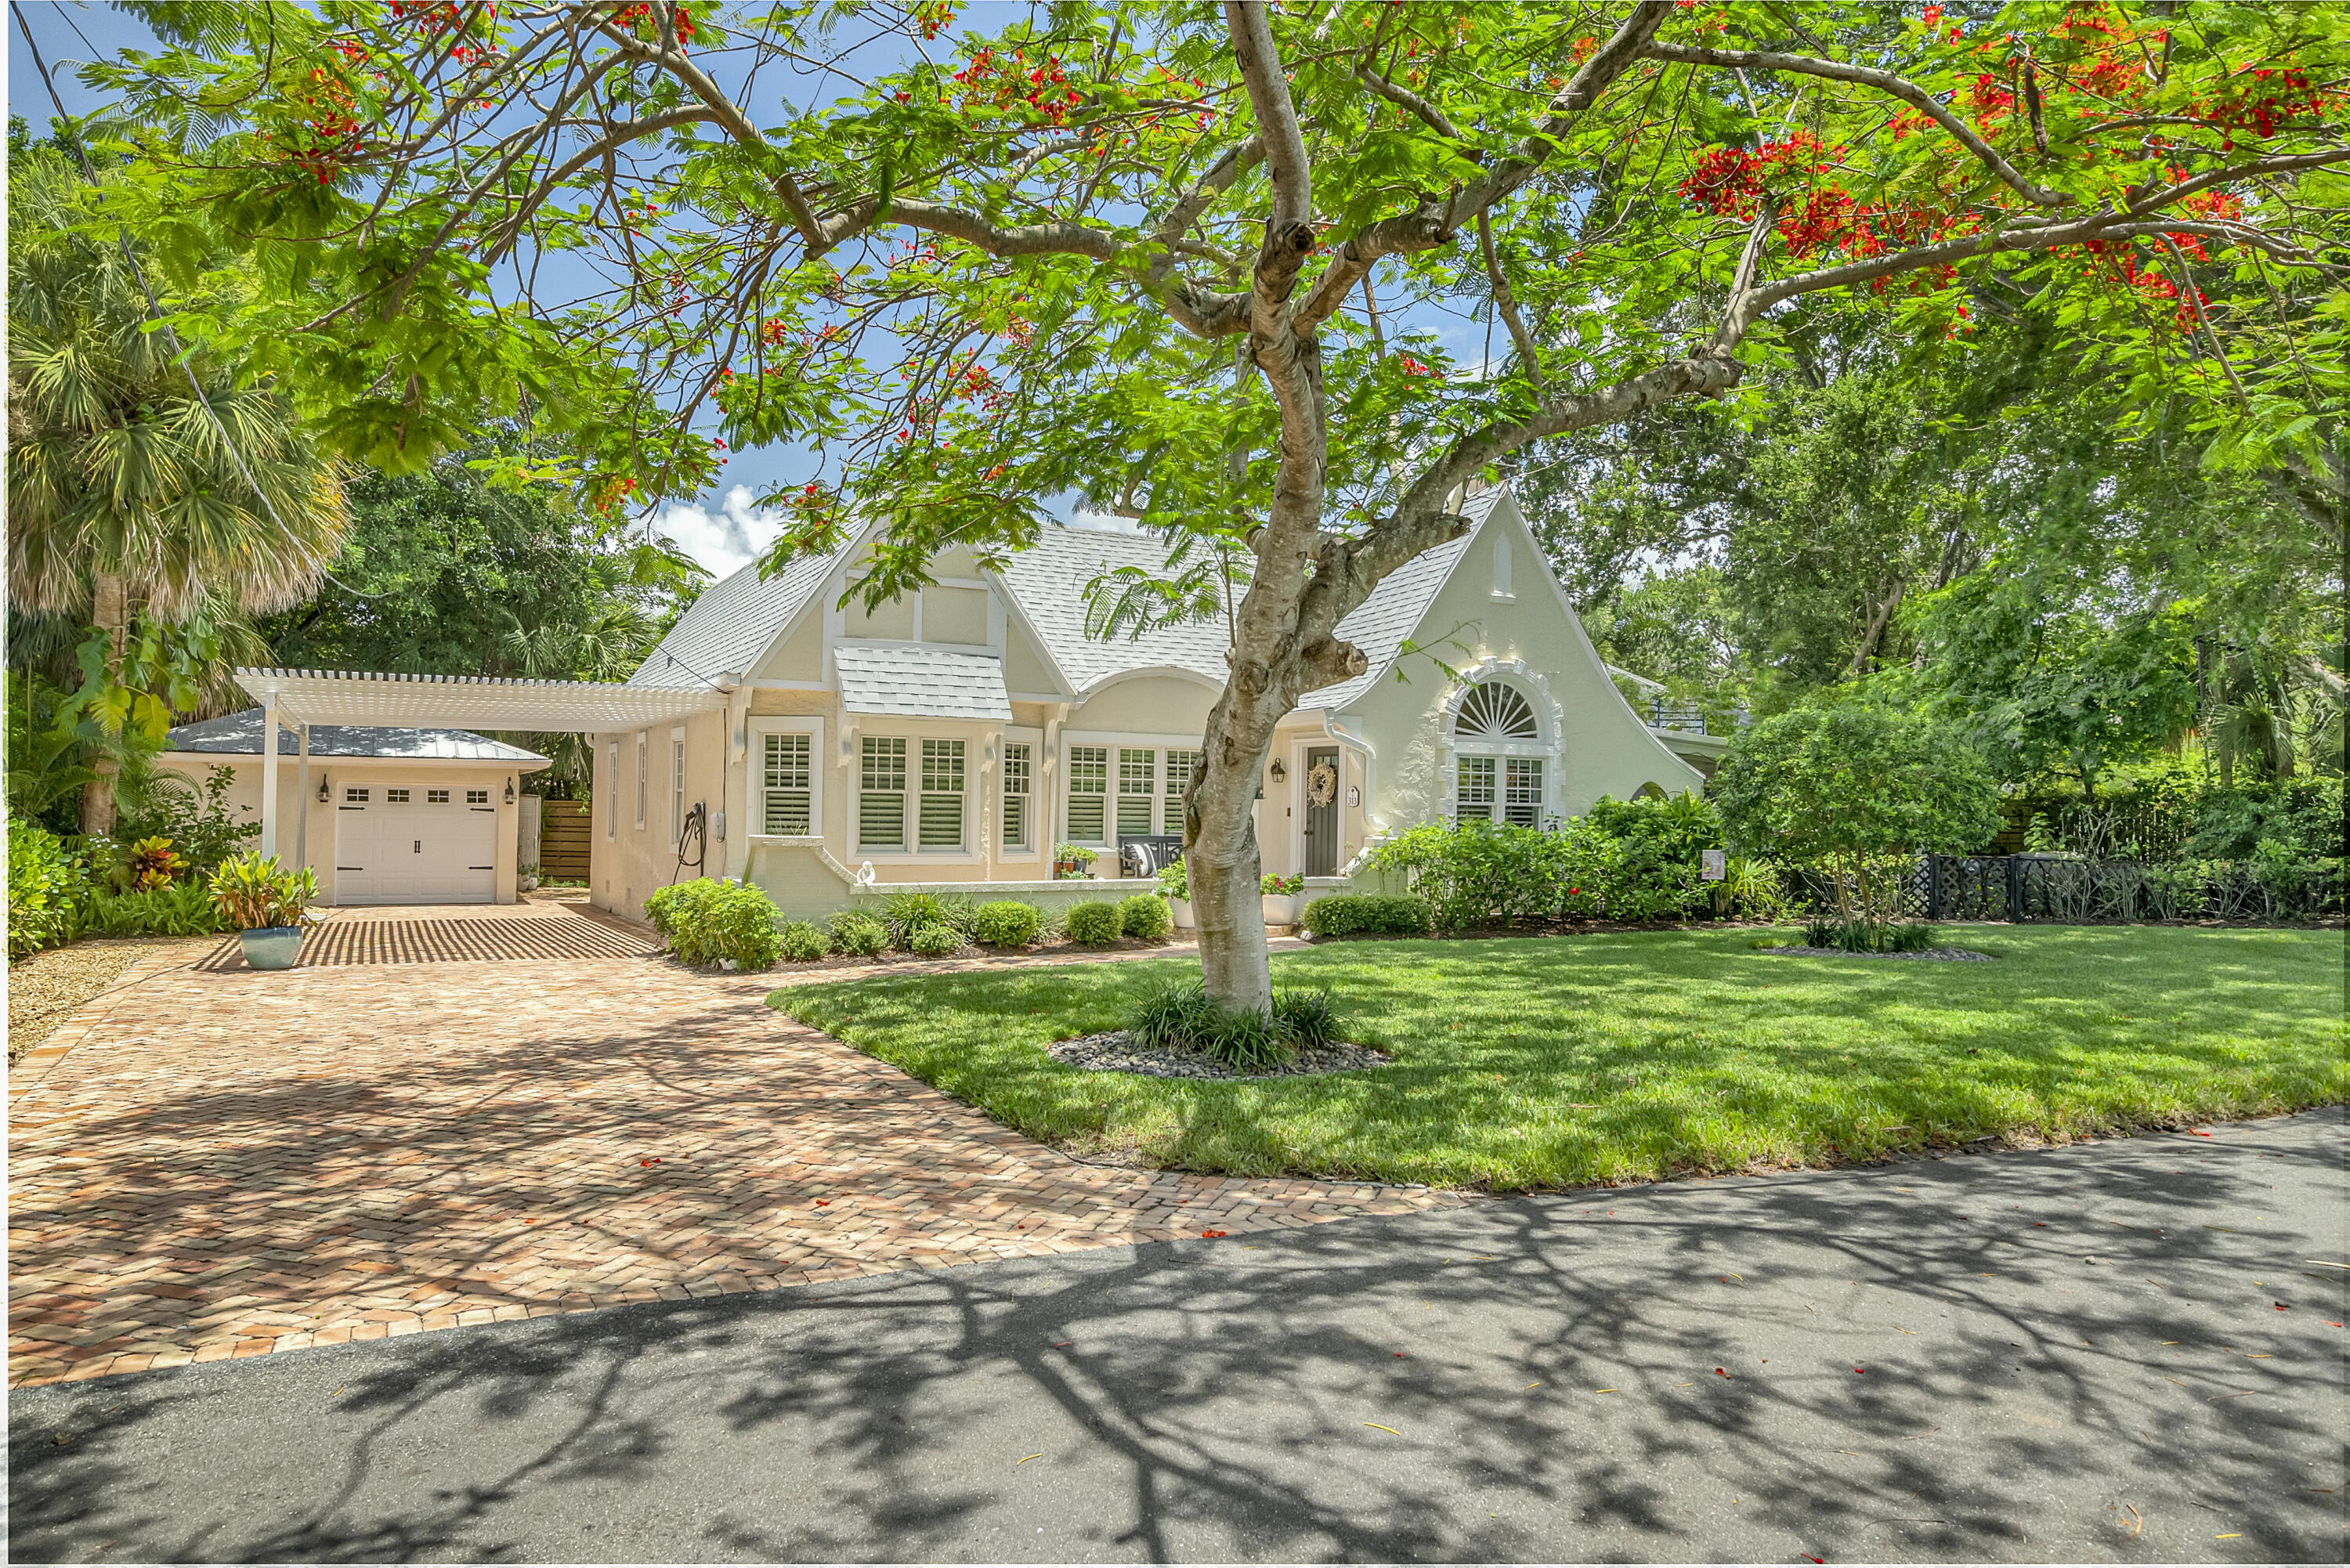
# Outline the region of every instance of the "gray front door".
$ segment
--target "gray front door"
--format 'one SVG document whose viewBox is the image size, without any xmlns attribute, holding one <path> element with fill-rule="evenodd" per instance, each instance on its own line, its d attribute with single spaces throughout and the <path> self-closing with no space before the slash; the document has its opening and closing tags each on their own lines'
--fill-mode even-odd
<svg viewBox="0 0 2350 1568">
<path fill-rule="evenodd" d="M 1338 751 L 1335 748 L 1315 748 L 1307 751 L 1304 795 L 1305 804 L 1304 875 L 1324 877 L 1336 875 L 1340 840 L 1338 790 Z M 1327 803 L 1320 805 L 1314 804 L 1317 775 L 1326 782 Z"/>
</svg>

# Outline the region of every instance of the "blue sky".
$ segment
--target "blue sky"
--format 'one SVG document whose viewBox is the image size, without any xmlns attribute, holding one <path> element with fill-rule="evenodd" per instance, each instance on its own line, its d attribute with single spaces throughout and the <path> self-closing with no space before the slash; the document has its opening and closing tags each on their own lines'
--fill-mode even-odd
<svg viewBox="0 0 2350 1568">
<path fill-rule="evenodd" d="M 702 495 L 668 500 L 651 520 L 686 552 L 719 576 L 740 567 L 777 532 L 775 523 L 754 504 L 754 497 L 777 486 L 802 483 L 816 471 L 812 454 L 792 446 L 740 451 L 733 454 L 722 481 Z M 57 87 L 69 114 L 83 115 L 102 105 L 75 77 L 78 64 L 123 48 L 157 48 L 160 43 L 140 23 L 109 5 L 61 0 L 22 0 L 24 14 L 55 76 Z M 12 25 L 9 28 L 9 109 L 40 129 L 53 115 L 37 71 Z M 1483 346 L 1485 326 L 1449 313 L 1404 308 L 1393 313 L 1403 324 L 1436 332 L 1462 364 L 1474 364 Z M 857 63 L 878 73 L 912 46 L 900 37 L 872 46 L 874 58 Z M 962 18 L 992 32 L 1000 14 L 1016 7 L 983 2 L 967 9 Z M 1126 527 L 1116 519 L 1084 517 L 1067 504 L 1055 509 L 1072 523 Z M 947 53 L 949 39 L 928 47 L 934 58 Z M 821 84 L 807 80 L 797 90 L 821 96 Z"/>
</svg>

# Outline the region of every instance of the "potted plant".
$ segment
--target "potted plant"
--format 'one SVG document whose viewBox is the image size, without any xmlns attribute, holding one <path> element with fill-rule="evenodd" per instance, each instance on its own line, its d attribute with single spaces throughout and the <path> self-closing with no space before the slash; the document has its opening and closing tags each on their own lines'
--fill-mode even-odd
<svg viewBox="0 0 2350 1568">
<path fill-rule="evenodd" d="M 1156 873 L 1159 892 L 1168 900 L 1174 925 L 1180 929 L 1192 929 L 1196 924 L 1188 894 L 1188 876 L 1184 861 L 1179 859 Z"/>
<path fill-rule="evenodd" d="M 1056 846 L 1055 853 L 1055 879 L 1083 879 L 1092 876 L 1091 867 L 1099 856 L 1097 850 L 1075 844 L 1066 843 Z"/>
<path fill-rule="evenodd" d="M 518 890 L 526 892 L 536 889 L 539 884 L 539 867 L 535 864 L 522 866 L 518 867 Z"/>
<path fill-rule="evenodd" d="M 307 903 L 318 895 L 315 876 L 307 866 L 297 872 L 285 869 L 276 859 L 247 852 L 224 860 L 212 877 L 210 888 L 214 908 L 225 922 L 238 929 L 247 967 L 257 970 L 282 970 L 293 967 L 299 951 Z"/>
<path fill-rule="evenodd" d="M 1303 876 L 1283 877 L 1266 874 L 1261 880 L 1263 919 L 1267 925 L 1284 926 L 1295 924 L 1297 919 L 1297 895 L 1303 891 Z"/>
</svg>

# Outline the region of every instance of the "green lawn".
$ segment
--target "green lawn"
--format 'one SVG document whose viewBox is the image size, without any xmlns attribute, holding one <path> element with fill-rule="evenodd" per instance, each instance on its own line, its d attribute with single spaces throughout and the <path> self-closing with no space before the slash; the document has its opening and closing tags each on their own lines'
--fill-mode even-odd
<svg viewBox="0 0 2350 1568">
<path fill-rule="evenodd" d="M 1514 940 L 1342 943 L 1274 959 L 1275 984 L 1329 988 L 1359 1040 L 1391 1051 L 1393 1064 L 1369 1072 L 1250 1083 L 1150 1079 L 1065 1068 L 1045 1054 L 1051 1040 L 1118 1026 L 1131 997 L 1197 965 L 1182 959 L 831 983 L 776 992 L 773 1005 L 989 1112 L 1005 1125 L 1079 1153 L 1130 1148 L 1153 1165 L 1242 1174 L 1309 1173 L 1509 1189 L 1856 1158 L 1998 1133 L 2053 1139 L 2183 1120 L 2274 1113 L 2350 1098 L 2344 1014 L 2344 935 L 2336 931 L 1955 928 L 1950 940 L 1998 956 L 1996 964 L 1766 957 L 1752 929 Z"/>
</svg>

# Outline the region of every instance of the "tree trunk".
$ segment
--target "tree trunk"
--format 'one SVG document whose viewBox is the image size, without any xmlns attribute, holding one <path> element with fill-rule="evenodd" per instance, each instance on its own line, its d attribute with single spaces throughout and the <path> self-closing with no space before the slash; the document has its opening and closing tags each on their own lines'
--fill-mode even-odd
<svg viewBox="0 0 2350 1568">
<path fill-rule="evenodd" d="M 110 686 L 119 680 L 127 642 L 128 606 L 124 581 L 120 576 L 101 573 L 96 577 L 93 592 L 93 622 L 108 635 L 104 680 Z M 110 834 L 117 823 L 112 763 L 101 758 L 94 765 L 99 776 L 83 784 L 80 814 L 81 830 L 85 835 Z"/>
</svg>

